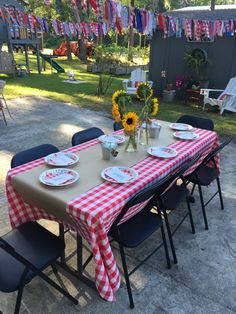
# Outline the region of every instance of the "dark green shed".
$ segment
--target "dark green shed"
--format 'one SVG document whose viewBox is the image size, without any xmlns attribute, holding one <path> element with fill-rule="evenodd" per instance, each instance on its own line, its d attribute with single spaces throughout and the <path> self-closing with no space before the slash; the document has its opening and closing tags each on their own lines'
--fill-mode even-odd
<svg viewBox="0 0 236 314">
<path fill-rule="evenodd" d="M 203 49 L 206 53 L 208 61 L 204 67 L 203 71 L 204 76 L 209 80 L 209 88 L 225 88 L 230 78 L 236 76 L 236 35 L 234 31 L 231 36 L 225 34 L 222 36 L 216 36 L 213 41 L 198 41 L 189 41 L 183 33 L 181 38 L 179 38 L 174 35 L 169 37 L 164 38 L 163 34 L 163 30 L 157 29 L 151 41 L 150 58 L 149 79 L 154 82 L 154 88 L 157 92 L 167 88 L 167 84 L 172 84 L 175 90 L 176 77 L 189 74 L 189 70 L 186 64 L 185 56 L 187 52 L 197 48 Z M 219 20 L 226 21 L 230 20 L 236 23 L 236 5 L 230 5 L 226 6 L 216 6 L 216 11 L 210 11 L 209 7 L 192 7 L 164 13 L 167 16 L 175 17 L 179 18 L 197 20 L 204 20 L 215 21 Z"/>
</svg>

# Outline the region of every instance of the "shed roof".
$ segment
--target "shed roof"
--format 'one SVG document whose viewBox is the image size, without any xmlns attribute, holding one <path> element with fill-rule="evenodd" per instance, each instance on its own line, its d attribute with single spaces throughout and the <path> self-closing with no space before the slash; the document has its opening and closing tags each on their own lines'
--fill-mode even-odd
<svg viewBox="0 0 236 314">
<path fill-rule="evenodd" d="M 164 12 L 163 14 L 169 16 L 176 17 L 193 19 L 208 20 L 218 20 L 218 19 L 222 20 L 235 19 L 236 21 L 236 4 L 232 4 L 230 5 L 217 5 L 215 6 L 215 10 L 211 11 L 209 6 L 197 6 L 187 7 L 176 10 Z"/>
</svg>

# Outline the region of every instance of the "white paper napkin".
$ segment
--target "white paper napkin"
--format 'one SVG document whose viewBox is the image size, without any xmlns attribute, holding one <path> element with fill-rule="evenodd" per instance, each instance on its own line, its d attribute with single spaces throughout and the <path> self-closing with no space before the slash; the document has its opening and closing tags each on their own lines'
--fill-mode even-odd
<svg viewBox="0 0 236 314">
<path fill-rule="evenodd" d="M 60 185 L 64 183 L 69 180 L 71 180 L 75 177 L 71 174 L 64 173 L 60 174 L 59 174 L 54 177 L 50 178 L 45 178 L 44 180 L 48 183 L 54 185 Z"/>
<path fill-rule="evenodd" d="M 118 182 L 126 182 L 130 180 L 130 176 L 128 175 L 124 172 L 118 168 L 111 168 L 107 173 L 107 175 Z"/>
<path fill-rule="evenodd" d="M 62 153 L 58 154 L 56 154 L 52 157 L 52 161 L 57 164 L 67 164 L 71 163 L 72 160 L 66 155 Z"/>
<path fill-rule="evenodd" d="M 164 151 L 164 150 L 157 148 L 155 149 L 151 149 L 151 153 L 158 157 L 160 156 L 163 157 L 169 157 L 170 154 L 169 153 Z"/>
<path fill-rule="evenodd" d="M 193 133 L 185 132 L 187 133 L 182 133 L 182 136 L 186 139 L 192 139 L 196 137 L 197 136 Z"/>
</svg>

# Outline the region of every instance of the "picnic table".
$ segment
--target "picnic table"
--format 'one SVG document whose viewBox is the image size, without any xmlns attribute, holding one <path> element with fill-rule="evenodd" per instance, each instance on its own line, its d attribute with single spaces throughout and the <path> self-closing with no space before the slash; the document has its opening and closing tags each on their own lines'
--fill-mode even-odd
<svg viewBox="0 0 236 314">
<path fill-rule="evenodd" d="M 10 170 L 7 175 L 6 182 L 6 190 L 9 207 L 9 218 L 13 228 L 25 222 L 42 219 L 47 219 L 56 221 L 76 232 L 90 244 L 95 265 L 95 283 L 98 291 L 102 298 L 109 301 L 115 301 L 115 293 L 120 285 L 120 276 L 107 234 L 112 224 L 127 201 L 141 189 L 159 180 L 172 171 L 176 169 L 193 157 L 200 153 L 202 157 L 199 161 L 190 171 L 198 165 L 201 161 L 218 143 L 218 137 L 216 132 L 196 128 L 195 132 L 199 137 L 195 140 L 178 140 L 173 137 L 173 131 L 169 127 L 169 122 L 157 121 L 163 126 L 159 139 L 150 139 L 149 146 L 168 146 L 176 149 L 178 153 L 175 158 L 165 159 L 156 158 L 147 154 L 146 149 L 141 149 L 134 153 L 126 153 L 122 145 L 118 146 L 119 155 L 113 160 L 107 161 L 103 160 L 99 139 L 95 139 L 80 145 L 69 148 L 63 151 L 77 154 L 80 159 L 78 163 L 70 168 L 79 172 L 80 179 L 71 185 L 63 187 L 52 187 L 41 184 L 39 180 L 40 174 L 49 168 L 44 158 L 33 161 Z M 101 170 L 111 166 L 129 166 L 138 172 L 138 179 L 131 183 L 119 184 L 104 181 L 101 176 Z M 136 214 L 141 208 L 134 207 L 130 210 L 124 218 L 125 221 Z M 122 129 L 115 134 L 123 134 Z"/>
</svg>

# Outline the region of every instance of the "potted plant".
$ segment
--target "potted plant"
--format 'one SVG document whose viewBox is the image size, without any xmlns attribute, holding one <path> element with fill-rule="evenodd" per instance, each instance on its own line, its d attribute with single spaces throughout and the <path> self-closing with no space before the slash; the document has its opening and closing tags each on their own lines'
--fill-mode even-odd
<svg viewBox="0 0 236 314">
<path fill-rule="evenodd" d="M 163 100 L 166 102 L 173 102 L 175 97 L 176 92 L 177 91 L 173 89 L 173 85 L 174 84 L 171 83 L 167 84 L 167 86 L 165 90 L 163 90 Z"/>
<path fill-rule="evenodd" d="M 185 57 L 186 62 L 189 69 L 190 69 L 191 75 L 195 80 L 199 81 L 199 86 L 205 88 L 207 88 L 209 84 L 209 81 L 205 75 L 206 67 L 206 66 L 209 61 L 207 58 L 207 52 L 200 48 L 197 48 L 186 52 Z"/>
</svg>

